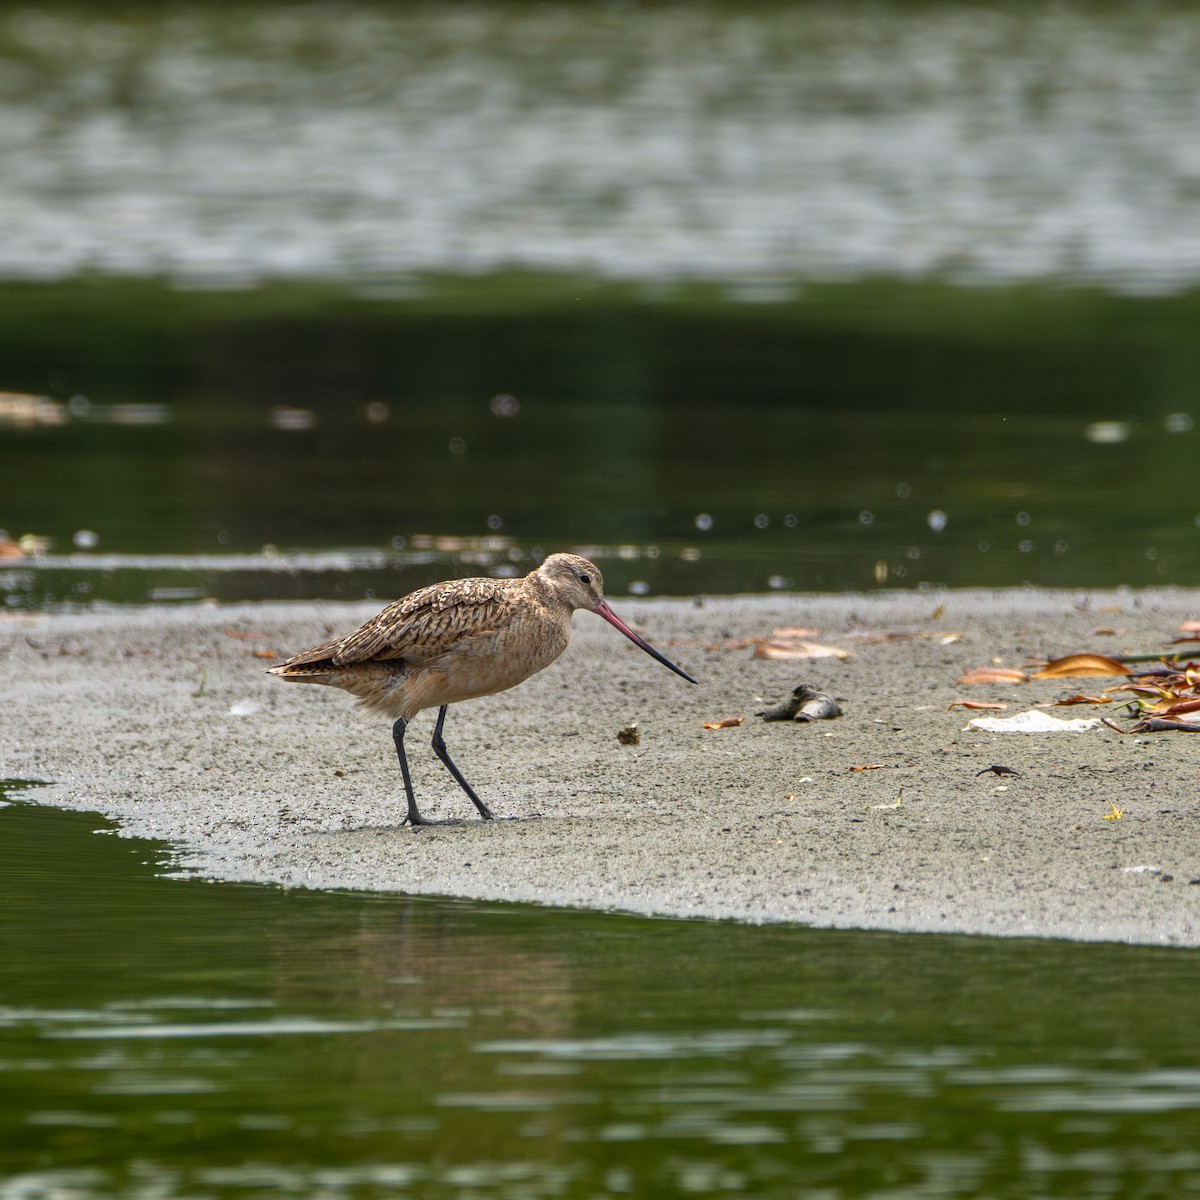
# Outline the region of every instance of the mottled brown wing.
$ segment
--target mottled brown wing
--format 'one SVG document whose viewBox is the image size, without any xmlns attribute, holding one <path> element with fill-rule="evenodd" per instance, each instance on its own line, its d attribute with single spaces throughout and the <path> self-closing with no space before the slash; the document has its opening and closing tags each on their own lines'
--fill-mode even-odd
<svg viewBox="0 0 1200 1200">
<path fill-rule="evenodd" d="M 395 602 L 332 647 L 331 662 L 340 666 L 376 659 L 404 658 L 416 662 L 437 658 L 465 638 L 492 631 L 504 625 L 509 618 L 511 585 L 508 581 L 480 578 L 462 580 L 421 589 Z"/>
</svg>

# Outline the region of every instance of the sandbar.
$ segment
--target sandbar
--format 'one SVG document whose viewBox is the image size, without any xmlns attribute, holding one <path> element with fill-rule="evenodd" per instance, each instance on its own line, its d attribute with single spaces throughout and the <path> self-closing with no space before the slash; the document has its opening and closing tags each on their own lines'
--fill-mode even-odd
<svg viewBox="0 0 1200 1200">
<path fill-rule="evenodd" d="M 1082 678 L 968 686 L 956 682 L 966 669 L 1085 652 L 1164 652 L 1183 621 L 1200 615 L 1200 591 L 1150 591 L 937 591 L 615 600 L 616 611 L 701 682 L 694 688 L 650 659 L 589 613 L 576 613 L 571 646 L 556 664 L 510 692 L 450 708 L 445 737 L 458 765 L 502 820 L 483 822 L 428 748 L 434 713 L 415 718 L 408 738 L 417 794 L 429 815 L 464 817 L 462 825 L 409 829 L 388 725 L 334 689 L 290 684 L 263 673 L 273 660 L 355 627 L 380 603 L 282 603 L 133 608 L 5 616 L 0 633 L 8 696 L 0 741 L 3 777 L 43 781 L 27 799 L 113 817 L 123 834 L 168 842 L 174 869 L 220 881 L 426 894 L 616 910 L 640 914 L 914 932 L 1026 936 L 1183 946 L 1200 945 L 1200 737 L 1177 733 L 1124 734 L 1105 726 L 1079 733 L 989 733 L 967 726 L 974 713 L 950 706 L 965 699 L 1004 702 L 1010 715 L 1115 682 Z M 841 718 L 807 724 L 764 721 L 754 714 L 802 682 L 829 692 L 844 707 Z M 801 628 L 847 657 L 777 659 L 755 656 L 759 641 L 781 628 Z M 1132 722 L 1111 705 L 1044 710 L 1067 717 L 1106 715 L 1124 729 Z M 636 721 L 639 744 L 622 744 L 617 733 Z M 739 715 L 742 725 L 712 730 L 702 725 Z M 1019 774 L 979 773 L 998 764 Z"/>
</svg>

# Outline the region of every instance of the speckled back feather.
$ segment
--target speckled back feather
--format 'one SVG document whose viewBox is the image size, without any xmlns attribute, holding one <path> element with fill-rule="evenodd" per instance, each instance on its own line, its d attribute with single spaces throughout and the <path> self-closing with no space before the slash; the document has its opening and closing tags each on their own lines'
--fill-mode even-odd
<svg viewBox="0 0 1200 1200">
<path fill-rule="evenodd" d="M 404 660 L 417 666 L 448 653 L 462 639 L 490 632 L 503 626 L 512 617 L 514 581 L 485 578 L 468 578 L 425 587 L 397 600 L 351 633 L 303 652 L 271 669 L 276 675 L 311 675 L 323 666 L 344 667 L 373 660 Z"/>
</svg>

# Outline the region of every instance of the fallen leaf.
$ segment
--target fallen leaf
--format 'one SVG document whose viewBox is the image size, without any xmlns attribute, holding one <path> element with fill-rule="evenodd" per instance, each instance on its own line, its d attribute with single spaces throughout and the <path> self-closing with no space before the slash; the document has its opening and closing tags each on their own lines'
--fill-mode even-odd
<svg viewBox="0 0 1200 1200">
<path fill-rule="evenodd" d="M 1180 627 L 1180 632 L 1200 633 L 1200 620 L 1189 620 L 1182 623 Z"/>
<path fill-rule="evenodd" d="M 253 657 L 260 659 L 274 659 L 278 657 L 277 653 L 270 649 L 261 648 L 253 650 Z"/>
<path fill-rule="evenodd" d="M 933 611 L 929 619 L 934 620 L 938 620 L 944 615 L 945 609 L 945 604 L 943 603 L 937 606 Z"/>
<path fill-rule="evenodd" d="M 831 657 L 844 660 L 850 657 L 849 652 L 841 648 L 808 641 L 772 641 L 768 640 L 757 645 L 754 652 L 754 658 L 775 659 L 802 659 Z"/>
<path fill-rule="evenodd" d="M 1107 704 L 1112 703 L 1113 699 L 1110 695 L 1090 696 L 1078 694 L 1073 696 L 1055 701 L 1055 706 L 1067 706 L 1083 704 Z"/>
<path fill-rule="evenodd" d="M 1168 688 L 1144 682 L 1130 682 L 1114 690 L 1133 693 L 1139 695 L 1150 695 L 1157 696 L 1171 702 L 1179 698 L 1174 691 Z"/>
<path fill-rule="evenodd" d="M 743 724 L 745 718 L 743 714 L 742 716 L 731 716 L 712 722 L 702 722 L 702 728 L 706 730 L 714 730 L 739 727 Z"/>
<path fill-rule="evenodd" d="M 1072 677 L 1125 676 L 1131 673 L 1128 666 L 1101 655 L 1088 653 L 1080 653 L 1066 656 L 1053 660 L 1029 677 L 1034 679 Z"/>
<path fill-rule="evenodd" d="M 1120 631 L 1113 627 L 1107 626 L 1100 626 L 1095 628 L 1091 632 L 1091 636 L 1118 636 Z"/>
<path fill-rule="evenodd" d="M 729 650 L 741 649 L 748 646 L 761 644 L 765 639 L 761 637 L 744 637 L 746 638 L 730 639 L 726 640 L 722 645 L 723 648 Z M 709 647 L 715 650 L 719 647 Z"/>
<path fill-rule="evenodd" d="M 938 640 L 940 644 L 959 640 L 965 635 L 961 632 L 933 630 L 905 631 L 864 631 L 852 632 L 846 635 L 869 644 L 876 644 L 915 640 Z"/>
<path fill-rule="evenodd" d="M 851 766 L 850 769 L 853 772 L 860 772 L 881 769 L 883 769 L 882 764 L 866 764 L 864 765 L 859 765 Z"/>
<path fill-rule="evenodd" d="M 1028 677 L 1024 671 L 1011 668 L 988 667 L 974 669 L 966 673 L 958 680 L 959 684 L 1027 682 Z"/>
<path fill-rule="evenodd" d="M 955 702 L 947 706 L 947 712 L 956 708 L 995 710 L 1005 710 L 1009 705 L 1005 702 L 998 702 L 976 701 L 967 700 Z"/>
<path fill-rule="evenodd" d="M 1110 802 L 1110 806 L 1111 810 L 1109 814 L 1104 815 L 1103 820 L 1110 821 L 1119 820 L 1123 817 L 1125 810 L 1117 808 L 1116 805 Z"/>
</svg>

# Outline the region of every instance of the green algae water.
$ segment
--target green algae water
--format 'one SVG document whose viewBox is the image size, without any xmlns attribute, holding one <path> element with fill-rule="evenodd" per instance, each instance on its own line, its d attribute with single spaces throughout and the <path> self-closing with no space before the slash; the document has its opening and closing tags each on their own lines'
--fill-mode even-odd
<svg viewBox="0 0 1200 1200">
<path fill-rule="evenodd" d="M 1200 292 L 1148 299 L 1081 291 L 987 290 L 877 283 L 814 287 L 751 304 L 712 284 L 662 292 L 562 278 L 507 276 L 427 279 L 401 299 L 312 284 L 273 285 L 237 293 L 186 293 L 161 283 L 126 281 L 0 286 L 0 387 L 50 395 L 41 408 L 0 398 L 0 525 L 15 539 L 31 533 L 34 553 L 0 561 L 0 599 L 14 609 L 107 602 L 328 598 L 385 600 L 454 575 L 526 573 L 549 551 L 575 547 L 600 564 L 612 595 L 865 590 L 878 587 L 1200 585 L 1200 501 L 1195 490 L 1195 381 L 1200 378 Z"/>
<path fill-rule="evenodd" d="M 101 818 L 12 803 L 0 809 L 0 1199 L 146 1198 L 760 1196 L 882 1197 L 1179 1196 L 1200 1190 L 1200 1047 L 1195 1010 L 1200 960 L 1193 952 L 1112 946 L 760 928 L 381 895 L 312 893 L 166 877 L 163 847 L 115 838 Z"/>
<path fill-rule="evenodd" d="M 1200 9 L 1188 0 L 1066 0 L 1050 5 L 879 0 L 607 4 L 369 2 L 201 4 L 55 2 L 0 5 L 0 528 L 35 552 L 0 560 L 0 600 L 13 607 L 252 598 L 389 598 L 454 574 L 522 572 L 553 548 L 590 551 L 616 594 L 982 586 L 1200 585 L 1200 508 L 1194 484 L 1200 281 L 1195 130 L 1200 124 Z"/>
</svg>

